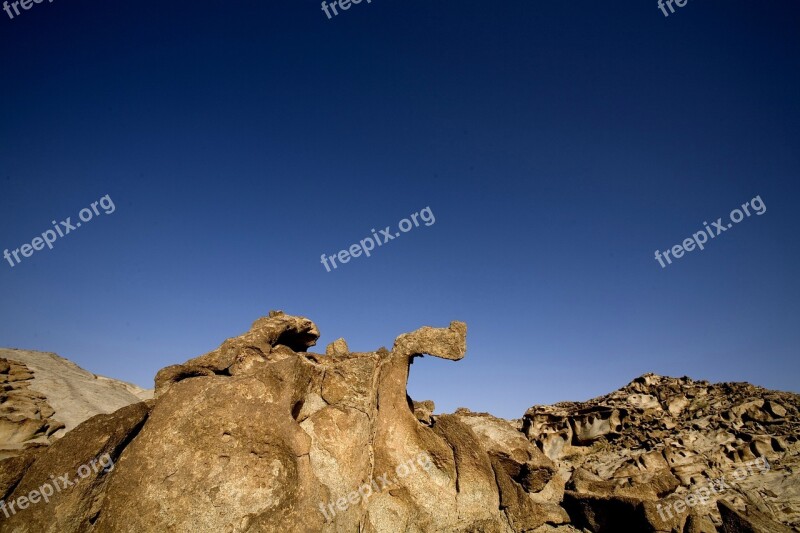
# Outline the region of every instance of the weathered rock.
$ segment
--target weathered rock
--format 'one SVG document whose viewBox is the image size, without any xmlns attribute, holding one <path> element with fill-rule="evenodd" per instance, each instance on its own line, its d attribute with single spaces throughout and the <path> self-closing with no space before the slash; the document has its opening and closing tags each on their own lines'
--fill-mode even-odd
<svg viewBox="0 0 800 533">
<path fill-rule="evenodd" d="M 690 514 L 687 519 L 684 529 L 684 533 L 718 533 L 717 529 L 709 519 L 695 514 Z"/>
<path fill-rule="evenodd" d="M 164 393 L 170 385 L 187 378 L 205 375 L 235 375 L 249 371 L 255 364 L 284 358 L 295 352 L 304 352 L 316 343 L 319 333 L 314 323 L 305 318 L 286 315 L 280 311 L 271 311 L 269 317 L 263 317 L 254 322 L 250 330 L 243 335 L 226 340 L 218 349 L 196 358 L 192 359 L 181 365 L 174 365 L 161 370 L 155 377 L 155 392 L 157 396 Z M 280 350 L 279 346 L 289 350 Z"/>
<path fill-rule="evenodd" d="M 35 454 L 37 449 L 47 446 L 56 438 L 56 434 L 64 427 L 64 423 L 53 418 L 54 410 L 48 403 L 45 395 L 32 389 L 33 374 L 26 365 L 18 361 L 4 359 L 0 359 L 0 376 L 5 377 L 3 389 L 0 393 L 0 461 L 25 454 L 27 450 Z"/>
<path fill-rule="evenodd" d="M 0 459 L 11 457 L 45 447 L 82 422 L 99 413 L 109 413 L 152 396 L 152 391 L 148 391 L 131 384 L 95 375 L 56 354 L 12 349 L 0 349 L 0 383 L 4 384 L 0 395 Z"/>
<path fill-rule="evenodd" d="M 576 526 L 586 528 L 595 533 L 615 533 L 619 532 L 638 533 L 654 531 L 646 518 L 643 503 L 635 498 L 617 497 L 607 497 L 582 494 L 566 491 L 563 505 Z"/>
<path fill-rule="evenodd" d="M 46 531 L 84 531 L 93 530 L 107 492 L 106 487 L 120 454 L 142 426 L 149 409 L 146 403 L 142 402 L 125 407 L 110 415 L 106 414 L 97 415 L 82 424 L 42 452 L 25 471 L 10 494 L 5 498 L 9 518 L 0 514 L 0 530 L 18 533 L 38 533 Z M 27 505 L 23 500 L 24 509 L 18 502 L 16 510 L 11 503 L 32 495 L 35 491 L 40 494 L 50 493 L 47 498 L 33 497 Z"/>
<path fill-rule="evenodd" d="M 400 335 L 394 342 L 393 353 L 404 356 L 411 356 L 428 354 L 445 359 L 456 360 L 463 358 L 466 351 L 466 323 L 455 321 L 446 329 L 425 326 L 413 332 Z"/>
<path fill-rule="evenodd" d="M 743 513 L 740 512 L 723 500 L 719 500 L 717 503 L 722 519 L 722 533 L 793 533 L 791 529 L 761 513 L 754 509 L 749 509 Z"/>
<path fill-rule="evenodd" d="M 567 508 L 578 515 L 571 516 L 576 522 L 590 525 L 602 515 L 637 502 L 649 531 L 676 531 L 689 526 L 700 531 L 712 524 L 721 528 L 722 520 L 713 503 L 720 497 L 730 497 L 755 507 L 775 522 L 797 526 L 800 522 L 800 484 L 797 477 L 800 448 L 797 432 L 800 427 L 800 396 L 793 394 L 766 390 L 742 383 L 712 385 L 707 382 L 663 377 L 648 373 L 612 394 L 586 402 L 565 402 L 551 406 L 533 406 L 523 418 L 523 432 L 565 471 L 572 472 L 566 486 L 572 491 Z M 692 509 L 683 503 L 721 478 L 726 479 L 727 489 L 720 494 L 710 490 L 708 505 Z M 752 466 L 763 457 L 762 469 Z M 738 472 L 742 479 L 732 478 Z"/>
<path fill-rule="evenodd" d="M 41 450 L 30 450 L 20 455 L 0 460 L 0 501 L 6 500 L 13 489 L 33 462 L 36 456 Z M 0 517 L 1 522 L 3 517 Z"/>
<path fill-rule="evenodd" d="M 432 418 L 435 408 L 434 402 L 430 400 L 419 402 L 413 401 L 414 414 L 418 421 L 430 426 L 433 420 Z"/>
<path fill-rule="evenodd" d="M 327 345 L 326 350 L 326 355 L 345 355 L 349 353 L 349 349 L 345 339 L 340 338 Z"/>
<path fill-rule="evenodd" d="M 47 502 L 18 509 L 8 521 L 0 512 L 0 532 L 268 532 L 379 533 L 654 532 L 775 531 L 800 525 L 798 470 L 800 403 L 797 395 L 768 391 L 744 384 L 720 384 L 645 375 L 618 391 L 593 401 L 532 407 L 521 420 L 509 421 L 459 408 L 455 414 L 435 415 L 433 401 L 415 402 L 406 394 L 410 367 L 416 357 L 428 355 L 456 361 L 466 354 L 466 324 L 453 321 L 448 328 L 424 327 L 397 337 L 392 349 L 352 354 L 342 338 L 328 345 L 325 355 L 307 352 L 320 335 L 311 320 L 272 312 L 241 336 L 228 339 L 216 351 L 161 370 L 156 377 L 157 398 L 88 420 L 51 446 L 0 463 L 0 492 L 13 503 L 53 475 L 74 472 L 103 453 L 113 460 L 113 469 L 96 471 Z M 18 392 L 12 422 L 48 412 L 37 391 Z M 27 373 L 0 360 L 0 373 L 17 381 Z M 714 481 L 725 480 L 726 490 L 710 491 Z"/>
<path fill-rule="evenodd" d="M 413 358 L 426 354 L 457 360 L 464 356 L 466 325 L 454 321 L 449 328 L 424 328 L 398 337 L 393 351 L 354 353 L 339 349 L 327 357 L 304 352 L 319 336 L 315 325 L 306 319 L 276 313 L 255 322 L 251 331 L 225 342 L 218 350 L 158 372 L 156 398 L 141 425 L 126 418 L 122 410 L 110 417 L 121 430 L 97 436 L 97 418 L 80 425 L 35 461 L 17 490 L 27 489 L 43 470 L 58 472 L 107 449 L 112 435 L 126 436 L 114 450 L 115 467 L 58 501 L 55 523 L 60 531 L 222 531 L 474 531 L 521 532 L 524 524 L 544 524 L 550 515 L 563 522 L 566 516 L 557 504 L 547 508 L 528 499 L 528 490 L 540 489 L 552 478 L 553 464 L 507 422 L 494 419 L 468 425 L 456 416 L 430 417 L 428 426 L 418 420 L 405 390 Z M 34 531 L 47 505 L 26 516 L 32 526 L 24 526 L 22 513 L 0 525 L 0 531 Z M 500 506 L 500 486 L 514 494 L 506 512 Z M 502 442 L 513 442 L 513 449 L 505 457 Z"/>
</svg>

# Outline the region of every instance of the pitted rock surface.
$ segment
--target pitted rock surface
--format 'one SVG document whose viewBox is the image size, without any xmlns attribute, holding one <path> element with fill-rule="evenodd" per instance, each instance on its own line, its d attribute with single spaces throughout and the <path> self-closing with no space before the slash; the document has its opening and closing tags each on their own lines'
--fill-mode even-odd
<svg viewBox="0 0 800 533">
<path fill-rule="evenodd" d="M 669 378 L 647 373 L 614 393 L 586 402 L 565 402 L 549 406 L 534 406 L 525 413 L 522 428 L 530 440 L 554 460 L 569 479 L 567 487 L 571 493 L 569 506 L 580 523 L 589 523 L 588 515 L 618 514 L 613 505 L 629 497 L 642 503 L 645 520 L 653 530 L 683 531 L 688 517 L 694 515 L 722 528 L 724 522 L 714 502 L 726 499 L 731 507 L 743 513 L 748 509 L 764 514 L 777 523 L 800 528 L 800 443 L 797 438 L 800 427 L 800 395 L 768 390 L 745 383 L 712 384 L 687 378 Z M 712 496 L 706 505 L 689 507 L 681 513 L 663 511 L 664 504 L 678 501 L 721 477 L 727 481 L 728 488 Z M 752 462 L 764 457 L 764 468 L 753 468 Z M 625 526 L 610 519 L 613 528 Z"/>
<path fill-rule="evenodd" d="M 114 459 L 115 469 L 93 476 L 75 489 L 54 495 L 49 504 L 32 506 L 7 519 L 0 513 L 0 532 L 342 532 L 365 533 L 668 532 L 693 533 L 800 530 L 798 518 L 798 396 L 740 384 L 719 384 L 645 375 L 613 394 L 586 402 L 532 407 L 521 420 L 510 421 L 460 408 L 453 414 L 435 414 L 433 401 L 414 401 L 406 394 L 410 367 L 416 357 L 430 355 L 458 362 L 466 353 L 466 324 L 454 321 L 446 328 L 424 327 L 397 337 L 392 350 L 352 353 L 342 338 L 328 345 L 325 355 L 308 352 L 320 335 L 312 321 L 277 311 L 256 321 L 246 334 L 226 340 L 217 350 L 158 372 L 155 399 L 91 418 L 45 450 L 0 462 L 0 490 L 10 502 L 48 479 L 108 452 Z M 705 504 L 665 514 L 660 506 L 685 498 L 699 486 L 750 464 L 748 476 Z M 757 457 L 770 465 L 763 472 L 751 466 Z"/>
</svg>

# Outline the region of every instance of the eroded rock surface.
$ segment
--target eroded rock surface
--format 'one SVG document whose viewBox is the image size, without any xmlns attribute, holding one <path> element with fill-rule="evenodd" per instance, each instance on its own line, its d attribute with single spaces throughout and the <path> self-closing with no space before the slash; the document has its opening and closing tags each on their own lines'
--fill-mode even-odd
<svg viewBox="0 0 800 533">
<path fill-rule="evenodd" d="M 331 344 L 324 355 L 308 352 L 320 335 L 312 321 L 275 312 L 255 322 L 249 332 L 224 342 L 217 350 L 158 372 L 155 399 L 89 419 L 39 455 L 25 454 L 0 464 L 0 495 L 13 502 L 52 476 L 72 471 L 104 452 L 114 459 L 114 470 L 96 472 L 75 486 L 7 518 L 0 513 L 0 532 L 285 532 L 366 533 L 669 532 L 696 533 L 758 531 L 771 527 L 798 531 L 798 396 L 737 384 L 718 385 L 646 375 L 613 394 L 587 402 L 532 407 L 519 422 L 461 409 L 452 414 L 435 415 L 433 401 L 414 402 L 405 392 L 413 359 L 427 354 L 457 362 L 466 352 L 466 324 L 453 321 L 448 328 L 425 327 L 398 337 L 391 350 L 352 353 L 342 339 Z M 674 504 L 707 483 L 749 464 L 749 472 L 740 482 L 729 476 L 730 489 L 699 506 Z M 763 458 L 763 473 L 753 460 Z"/>
<path fill-rule="evenodd" d="M 612 394 L 586 402 L 565 402 L 550 406 L 534 406 L 524 415 L 522 431 L 555 462 L 568 479 L 566 505 L 575 523 L 594 531 L 642 527 L 642 531 L 737 530 L 730 524 L 736 521 L 731 513 L 722 517 L 715 502 L 727 500 L 730 508 L 749 516 L 763 516 L 774 522 L 773 531 L 781 524 L 800 530 L 800 446 L 797 435 L 800 428 L 800 395 L 771 391 L 744 383 L 713 384 L 684 378 L 667 378 L 648 373 Z M 674 504 L 688 501 L 695 505 Z"/>
<path fill-rule="evenodd" d="M 55 354 L 13 349 L 0 349 L 0 452 L 0 459 L 16 456 L 28 450 L 47 446 L 84 421 L 100 413 L 111 413 L 123 407 L 152 397 L 152 392 L 124 382 L 96 375 Z"/>
<path fill-rule="evenodd" d="M 64 424 L 53 418 L 55 411 L 48 403 L 46 395 L 31 388 L 30 385 L 33 380 L 33 372 L 21 362 L 0 358 L 0 382 L 2 389 L 0 396 L 0 460 L 21 455 L 24 450 L 49 445 L 57 431 L 64 428 Z"/>
</svg>

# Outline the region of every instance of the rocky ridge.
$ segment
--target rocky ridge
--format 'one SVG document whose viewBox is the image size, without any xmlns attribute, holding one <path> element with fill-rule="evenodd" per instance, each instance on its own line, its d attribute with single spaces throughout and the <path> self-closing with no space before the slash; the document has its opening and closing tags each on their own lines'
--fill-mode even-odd
<svg viewBox="0 0 800 533">
<path fill-rule="evenodd" d="M 270 312 L 243 335 L 226 340 L 217 350 L 157 373 L 155 398 L 89 419 L 46 449 L 27 450 L 23 455 L 0 462 L 0 498 L 16 502 L 51 476 L 72 471 L 105 453 L 114 458 L 114 470 L 96 472 L 76 486 L 6 518 L 0 513 L 0 531 L 183 532 L 462 532 L 689 532 L 798 531 L 797 433 L 799 396 L 738 384 L 717 384 L 645 375 L 617 392 L 588 402 L 534 406 L 517 422 L 460 409 L 453 414 L 435 415 L 433 401 L 412 401 L 405 391 L 413 359 L 426 355 L 457 361 L 466 353 L 466 324 L 453 321 L 448 328 L 424 327 L 397 337 L 392 350 L 352 353 L 342 338 L 330 344 L 324 355 L 307 352 L 320 336 L 316 324 L 305 318 Z M 674 504 L 707 482 L 749 463 L 748 476 L 702 507 Z M 760 457 L 771 467 L 762 471 L 751 465 Z"/>
</svg>

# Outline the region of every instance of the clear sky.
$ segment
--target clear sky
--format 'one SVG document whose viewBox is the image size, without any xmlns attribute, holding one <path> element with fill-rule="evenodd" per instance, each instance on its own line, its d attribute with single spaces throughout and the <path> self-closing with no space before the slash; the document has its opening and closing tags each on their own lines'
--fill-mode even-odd
<svg viewBox="0 0 800 533">
<path fill-rule="evenodd" d="M 0 249 L 16 249 L 82 209 L 108 194 L 117 209 L 98 216 L 16 265 L 0 262 L 0 345 L 57 352 L 93 372 L 151 387 L 157 370 L 211 350 L 273 308 L 310 317 L 323 332 L 317 351 L 341 335 L 355 351 L 373 350 L 422 325 L 444 326 L 457 319 L 468 323 L 468 356 L 458 363 L 426 357 L 413 365 L 409 392 L 416 400 L 434 399 L 440 412 L 462 406 L 514 419 L 533 404 L 585 399 L 610 392 L 646 372 L 716 381 L 747 381 L 771 388 L 800 391 L 800 264 L 798 211 L 800 164 L 800 4 L 795 0 L 723 2 L 693 0 L 666 18 L 652 1 L 588 2 L 364 1 L 328 21 L 318 1 L 113 2 L 58 0 L 36 4 L 12 20 L 0 10 L 2 102 L 0 117 Z M 436 219 L 328 273 L 320 260 L 428 206 Z M 662 269 L 655 257 L 758 195 L 767 211 L 750 217 Z"/>
</svg>

